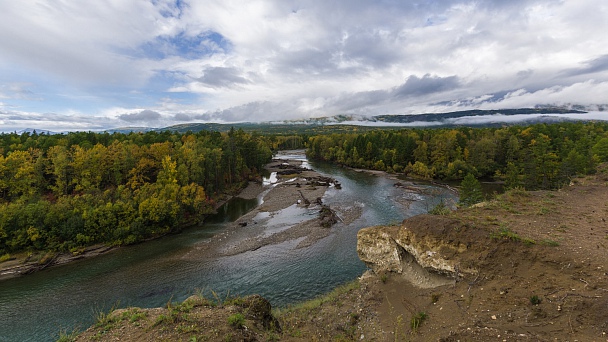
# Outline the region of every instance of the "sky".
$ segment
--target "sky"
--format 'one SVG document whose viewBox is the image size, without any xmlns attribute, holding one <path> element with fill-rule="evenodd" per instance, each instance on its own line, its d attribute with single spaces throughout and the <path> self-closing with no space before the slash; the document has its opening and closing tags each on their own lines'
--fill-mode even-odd
<svg viewBox="0 0 608 342">
<path fill-rule="evenodd" d="M 0 2 L 0 131 L 9 132 L 26 128 L 39 128 L 53 131 L 96 130 L 119 127 L 165 127 L 174 124 L 200 122 L 252 122 L 300 119 L 346 114 L 366 115 L 433 113 L 472 109 L 530 108 L 536 105 L 574 105 L 595 106 L 608 104 L 608 3 L 604 0 L 311 0 L 307 1 L 285 0 L 21 0 Z"/>
</svg>

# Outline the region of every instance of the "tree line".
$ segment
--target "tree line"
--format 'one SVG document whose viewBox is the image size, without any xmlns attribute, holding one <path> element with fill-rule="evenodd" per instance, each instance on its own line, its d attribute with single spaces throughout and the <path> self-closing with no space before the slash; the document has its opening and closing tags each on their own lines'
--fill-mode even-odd
<svg viewBox="0 0 608 342">
<path fill-rule="evenodd" d="M 468 173 L 480 178 L 504 181 L 507 188 L 521 187 L 529 190 L 538 189 L 556 189 L 569 182 L 573 175 L 593 174 L 598 163 L 608 161 L 608 123 L 601 122 L 541 124 L 526 126 L 511 126 L 499 128 L 408 129 L 398 130 L 380 130 L 358 134 L 334 134 L 310 137 L 308 143 L 307 154 L 310 158 L 328 161 L 354 167 L 401 173 L 414 177 L 453 180 L 462 180 Z"/>
<path fill-rule="evenodd" d="M 155 132 L 123 134 L 82 132 L 54 135 L 30 133 L 0 135 L 0 255 L 25 250 L 77 251 L 81 247 L 99 243 L 114 245 L 129 244 L 164 234 L 201 221 L 205 215 L 213 212 L 219 194 L 242 187 L 248 180 L 258 177 L 264 165 L 271 160 L 273 145 L 279 146 L 282 141 L 244 132 L 232 130 L 226 133 L 202 131 L 198 133 Z"/>
<path fill-rule="evenodd" d="M 589 122 L 482 128 L 374 130 L 361 133 L 337 133 L 312 136 L 294 133 L 286 136 L 249 133 L 233 129 L 225 133 L 202 131 L 197 133 L 157 132 L 120 134 L 81 132 L 53 135 L 32 133 L 16 134 L 0 134 L 0 255 L 26 250 L 78 251 L 82 247 L 99 243 L 114 245 L 129 244 L 165 234 L 199 222 L 214 209 L 218 195 L 241 188 L 249 180 L 258 178 L 265 164 L 271 160 L 273 150 L 307 147 L 307 157 L 354 167 L 401 173 L 414 177 L 461 180 L 468 175 L 505 182 L 506 187 L 522 187 L 526 189 L 554 189 L 568 183 L 572 176 L 594 173 L 598 163 L 608 161 L 608 123 Z"/>
</svg>

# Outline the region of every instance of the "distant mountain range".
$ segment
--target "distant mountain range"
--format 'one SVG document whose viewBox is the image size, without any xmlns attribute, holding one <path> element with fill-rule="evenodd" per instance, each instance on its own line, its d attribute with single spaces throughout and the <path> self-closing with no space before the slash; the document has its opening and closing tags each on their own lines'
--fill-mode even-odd
<svg viewBox="0 0 608 342">
<path fill-rule="evenodd" d="M 296 120 L 287 120 L 257 123 L 196 123 L 175 125 L 156 130 L 171 130 L 183 133 L 190 131 L 195 132 L 203 130 L 225 132 L 232 128 L 247 131 L 261 131 L 269 133 L 287 133 L 291 131 L 298 132 L 306 131 L 317 132 L 322 127 L 331 128 L 331 130 L 339 130 L 338 126 L 354 126 L 362 128 L 391 127 L 399 128 L 404 127 L 456 127 L 460 126 L 475 127 L 483 127 L 502 126 L 506 124 L 519 124 L 550 123 L 570 121 L 590 120 L 582 115 L 589 113 L 583 110 L 564 108 L 521 108 L 519 109 L 491 110 L 471 110 L 442 113 L 432 113 L 397 115 L 386 115 L 368 116 L 347 114 L 325 117 Z M 608 120 L 607 112 L 604 120 Z M 577 118 L 580 113 L 581 117 Z"/>
<path fill-rule="evenodd" d="M 539 106 L 532 108 L 528 108 L 493 110 L 470 110 L 441 113 L 403 114 L 367 116 L 352 114 L 347 114 L 324 117 L 293 120 L 284 120 L 268 122 L 214 123 L 191 123 L 174 125 L 162 128 L 138 127 L 125 127 L 110 129 L 103 131 L 110 133 L 122 133 L 155 131 L 198 132 L 203 130 L 210 131 L 226 132 L 233 128 L 251 132 L 256 131 L 262 133 L 276 134 L 305 133 L 313 134 L 325 131 L 357 131 L 373 129 L 379 127 L 392 127 L 396 128 L 413 127 L 423 128 L 428 127 L 493 127 L 516 124 L 553 123 L 557 122 L 589 120 L 608 120 L 608 105 L 590 107 L 576 106 L 557 107 Z M 26 129 L 16 133 L 20 133 L 57 134 L 48 130 L 32 129 Z M 589 112 L 594 112 L 595 116 L 588 116 Z"/>
</svg>

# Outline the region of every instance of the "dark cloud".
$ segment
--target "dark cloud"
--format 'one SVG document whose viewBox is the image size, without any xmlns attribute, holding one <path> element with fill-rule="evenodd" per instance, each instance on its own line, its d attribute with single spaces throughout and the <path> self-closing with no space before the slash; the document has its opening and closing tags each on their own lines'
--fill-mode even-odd
<svg viewBox="0 0 608 342">
<path fill-rule="evenodd" d="M 533 70 L 529 69 L 527 70 L 522 70 L 518 72 L 516 74 L 519 79 L 525 79 L 531 77 L 534 72 Z"/>
<path fill-rule="evenodd" d="M 141 122 L 156 121 L 160 119 L 162 117 L 161 114 L 155 111 L 149 110 L 144 110 L 138 113 L 126 114 L 119 115 L 118 118 L 124 121 L 131 122 Z"/>
<path fill-rule="evenodd" d="M 241 72 L 238 69 L 230 67 L 212 67 L 204 70 L 204 75 L 196 80 L 200 82 L 212 87 L 217 88 L 230 88 L 236 85 L 243 84 L 247 84 L 251 82 L 244 77 L 240 76 Z"/>
<path fill-rule="evenodd" d="M 385 67 L 403 58 L 403 54 L 399 46 L 401 43 L 397 32 L 393 31 L 389 34 L 382 34 L 377 30 L 358 30 L 350 33 L 348 37 L 344 42 L 343 50 L 344 58 L 348 60 L 353 60 L 364 63 L 368 66 L 379 67 Z"/>
<path fill-rule="evenodd" d="M 441 77 L 437 76 L 432 76 L 429 74 L 425 74 L 422 78 L 412 75 L 408 78 L 404 84 L 394 89 L 393 94 L 396 97 L 420 96 L 447 91 L 457 88 L 459 85 L 459 78 L 456 76 Z"/>
<path fill-rule="evenodd" d="M 368 91 L 345 94 L 334 98 L 327 104 L 328 107 L 339 111 L 354 112 L 365 112 L 368 107 L 376 106 L 388 103 L 405 98 L 417 96 L 419 97 L 431 94 L 452 90 L 459 86 L 459 78 L 456 76 L 442 77 L 427 74 L 420 78 L 412 74 L 403 85 L 388 89 Z"/>
<path fill-rule="evenodd" d="M 357 92 L 353 94 L 349 94 L 338 97 L 332 100 L 330 104 L 333 107 L 338 109 L 338 111 L 344 111 L 349 112 L 353 111 L 370 106 L 377 105 L 386 102 L 390 97 L 390 91 L 384 90 L 378 90 L 374 91 Z"/>
<path fill-rule="evenodd" d="M 216 112 L 212 114 L 215 118 L 220 119 L 227 122 L 236 121 L 242 121 L 253 118 L 257 118 L 258 119 L 267 117 L 268 113 L 272 113 L 276 109 L 273 104 L 266 102 L 262 102 L 258 101 L 245 104 L 240 106 L 234 107 Z"/>
<path fill-rule="evenodd" d="M 177 121 L 191 121 L 193 120 L 192 116 L 187 114 L 182 113 L 178 113 L 174 115 L 173 119 Z"/>
<path fill-rule="evenodd" d="M 285 52 L 277 56 L 276 63 L 279 72 L 289 75 L 296 73 L 313 74 L 325 73 L 323 74 L 331 73 L 332 75 L 338 72 L 335 60 L 334 61 L 333 53 L 329 50 L 324 50 L 311 48 L 309 49 L 302 49 Z"/>
<path fill-rule="evenodd" d="M 608 70 L 608 54 L 605 54 L 594 59 L 583 62 L 584 66 L 579 68 L 575 68 L 569 69 L 564 71 L 563 74 L 567 76 L 575 76 L 601 72 Z"/>
</svg>

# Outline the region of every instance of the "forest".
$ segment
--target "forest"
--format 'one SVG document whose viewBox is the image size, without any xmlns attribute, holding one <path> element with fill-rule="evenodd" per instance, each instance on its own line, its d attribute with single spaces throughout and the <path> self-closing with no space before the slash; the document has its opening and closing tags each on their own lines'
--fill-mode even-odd
<svg viewBox="0 0 608 342">
<path fill-rule="evenodd" d="M 581 122 L 495 128 L 379 129 L 345 133 L 338 127 L 334 133 L 311 135 L 290 132 L 286 135 L 251 133 L 232 129 L 223 133 L 206 131 L 181 133 L 174 131 L 135 133 L 105 133 L 79 132 L 64 134 L 0 134 L 0 260 L 13 253 L 25 251 L 54 251 L 78 253 L 84 247 L 96 244 L 119 245 L 131 244 L 180 230 L 184 227 L 202 222 L 205 216 L 213 212 L 223 194 L 236 192 L 252 180 L 259 180 L 265 164 L 271 160 L 273 151 L 306 147 L 308 157 L 352 167 L 380 170 L 429 179 L 460 180 L 467 176 L 504 182 L 507 188 L 556 189 L 570 182 L 573 176 L 593 173 L 599 163 L 608 161 L 608 123 L 594 122 Z"/>
<path fill-rule="evenodd" d="M 208 214 L 213 212 L 219 195 L 242 188 L 248 180 L 259 178 L 262 167 L 272 159 L 271 147 L 279 148 L 281 141 L 237 130 L 232 130 L 226 133 L 206 132 L 180 134 L 175 132 L 115 134 L 83 132 L 55 135 L 35 134 L 0 134 L 0 256 L 24 250 L 49 250 L 78 252 L 79 248 L 99 243 L 114 245 L 130 244 L 169 233 L 199 222 Z"/>
<path fill-rule="evenodd" d="M 380 130 L 358 134 L 340 134 L 320 135 L 309 138 L 307 152 L 309 158 L 328 161 L 356 168 L 372 169 L 405 174 L 412 177 L 431 179 L 462 180 L 468 173 L 478 178 L 505 182 L 507 188 L 521 187 L 528 190 L 541 189 L 556 189 L 568 183 L 573 176 L 594 173 L 597 164 L 608 160 L 608 123 L 602 122 L 577 123 L 539 124 L 528 126 L 510 126 L 499 128 L 467 128 Z"/>
</svg>

